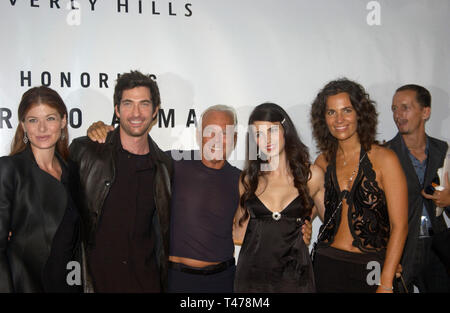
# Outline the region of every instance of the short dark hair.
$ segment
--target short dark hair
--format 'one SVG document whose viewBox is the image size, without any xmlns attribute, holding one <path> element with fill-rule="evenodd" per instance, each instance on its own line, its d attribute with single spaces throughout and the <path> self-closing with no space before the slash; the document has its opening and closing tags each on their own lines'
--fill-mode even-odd
<svg viewBox="0 0 450 313">
<path fill-rule="evenodd" d="M 419 85 L 413 84 L 408 84 L 403 86 L 402 86 L 397 89 L 396 92 L 405 91 L 411 90 L 416 92 L 416 101 L 423 107 L 431 107 L 431 95 L 429 91 L 424 87 Z"/>
<path fill-rule="evenodd" d="M 330 132 L 327 125 L 325 117 L 328 97 L 336 95 L 340 93 L 347 93 L 350 99 L 352 105 L 356 112 L 358 119 L 357 131 L 361 145 L 368 152 L 371 148 L 372 144 L 377 143 L 376 138 L 376 133 L 378 113 L 376 112 L 375 103 L 369 96 L 362 85 L 346 78 L 340 78 L 329 82 L 318 94 L 312 105 L 310 119 L 313 129 L 313 136 L 316 141 L 317 147 L 321 152 L 325 154 L 327 161 L 331 161 L 336 155 L 338 145 L 338 141 Z"/>
<path fill-rule="evenodd" d="M 121 74 L 117 80 L 114 92 L 114 106 L 119 106 L 122 98 L 123 91 L 143 86 L 149 88 L 151 96 L 152 105 L 154 110 L 161 105 L 159 89 L 157 83 L 152 79 L 152 75 L 146 75 L 136 70 L 137 71 L 130 71 L 129 73 L 125 73 Z"/>
</svg>

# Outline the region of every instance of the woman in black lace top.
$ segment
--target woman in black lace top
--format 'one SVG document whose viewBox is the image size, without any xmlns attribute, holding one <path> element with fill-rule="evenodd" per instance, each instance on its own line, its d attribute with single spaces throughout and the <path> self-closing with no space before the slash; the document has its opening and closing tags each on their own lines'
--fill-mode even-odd
<svg viewBox="0 0 450 313">
<path fill-rule="evenodd" d="M 328 83 L 320 92 L 312 105 L 311 116 L 314 137 L 321 152 L 315 163 L 325 171 L 325 212 L 318 212 L 323 222 L 319 232 L 318 247 L 314 263 L 317 292 L 392 292 L 394 275 L 400 260 L 407 234 L 407 189 L 406 180 L 399 161 L 393 152 L 378 145 L 375 140 L 377 121 L 377 114 L 373 103 L 362 86 L 345 78 Z"/>
</svg>

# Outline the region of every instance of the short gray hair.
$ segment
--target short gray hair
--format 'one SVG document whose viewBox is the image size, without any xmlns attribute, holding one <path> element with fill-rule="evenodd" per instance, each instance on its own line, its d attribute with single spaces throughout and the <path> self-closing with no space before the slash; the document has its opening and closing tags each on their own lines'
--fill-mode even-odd
<svg viewBox="0 0 450 313">
<path fill-rule="evenodd" d="M 203 118 L 207 113 L 212 111 L 227 112 L 233 119 L 233 123 L 236 128 L 238 121 L 236 112 L 234 108 L 230 106 L 221 104 L 217 104 L 219 105 L 214 105 L 207 108 L 201 115 L 200 120 L 200 124 L 199 126 L 201 127 L 203 119 Z"/>
</svg>

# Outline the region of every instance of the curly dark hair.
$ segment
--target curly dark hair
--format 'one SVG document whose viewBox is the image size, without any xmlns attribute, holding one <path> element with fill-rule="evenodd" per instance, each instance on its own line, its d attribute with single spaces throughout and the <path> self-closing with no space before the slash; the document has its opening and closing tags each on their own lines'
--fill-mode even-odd
<svg viewBox="0 0 450 313">
<path fill-rule="evenodd" d="M 265 161 L 266 158 L 261 156 L 251 157 L 251 147 L 256 147 L 253 131 L 251 125 L 256 121 L 280 122 L 284 130 L 285 148 L 286 155 L 290 170 L 294 178 L 294 184 L 300 195 L 303 204 L 304 212 L 304 216 L 311 215 L 312 203 L 310 200 L 307 183 L 311 176 L 309 152 L 307 146 L 303 144 L 292 121 L 283 108 L 276 104 L 272 103 L 263 103 L 255 108 L 250 115 L 249 120 L 249 130 L 247 134 L 246 164 L 241 176 L 241 181 L 245 190 L 240 199 L 241 208 L 245 211 L 239 222 L 240 225 L 248 218 L 249 214 L 246 204 L 247 200 L 256 196 L 255 193 L 258 186 L 258 182 L 260 177 L 266 174 L 266 172 L 261 171 L 261 166 Z"/>
<path fill-rule="evenodd" d="M 313 136 L 316 142 L 317 148 L 325 155 L 327 162 L 335 158 L 338 146 L 338 142 L 336 138 L 332 136 L 328 128 L 325 117 L 327 106 L 327 101 L 328 97 L 341 93 L 348 93 L 351 103 L 357 114 L 357 132 L 362 147 L 368 152 L 373 144 L 378 142 L 375 140 L 378 117 L 375 106 L 375 102 L 371 99 L 363 87 L 358 83 L 345 78 L 341 78 L 330 82 L 319 92 L 312 105 L 310 119 L 313 130 Z"/>
</svg>

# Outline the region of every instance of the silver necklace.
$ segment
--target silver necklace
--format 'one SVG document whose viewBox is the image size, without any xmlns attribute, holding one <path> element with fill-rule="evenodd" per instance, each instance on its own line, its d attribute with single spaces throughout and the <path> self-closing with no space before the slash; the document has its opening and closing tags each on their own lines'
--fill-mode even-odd
<svg viewBox="0 0 450 313">
<path fill-rule="evenodd" d="M 345 159 L 345 155 L 346 154 L 342 153 L 344 161 L 343 164 L 343 166 L 346 166 L 347 164 L 346 157 Z M 353 155 L 352 158 L 355 154 L 355 152 L 353 152 Z"/>
<path fill-rule="evenodd" d="M 354 177 L 357 172 L 359 168 L 359 166 L 362 161 L 366 155 L 366 152 L 361 158 L 357 166 L 353 171 L 349 179 L 348 178 L 347 187 L 346 189 L 348 190 L 352 181 L 353 181 Z"/>
</svg>

